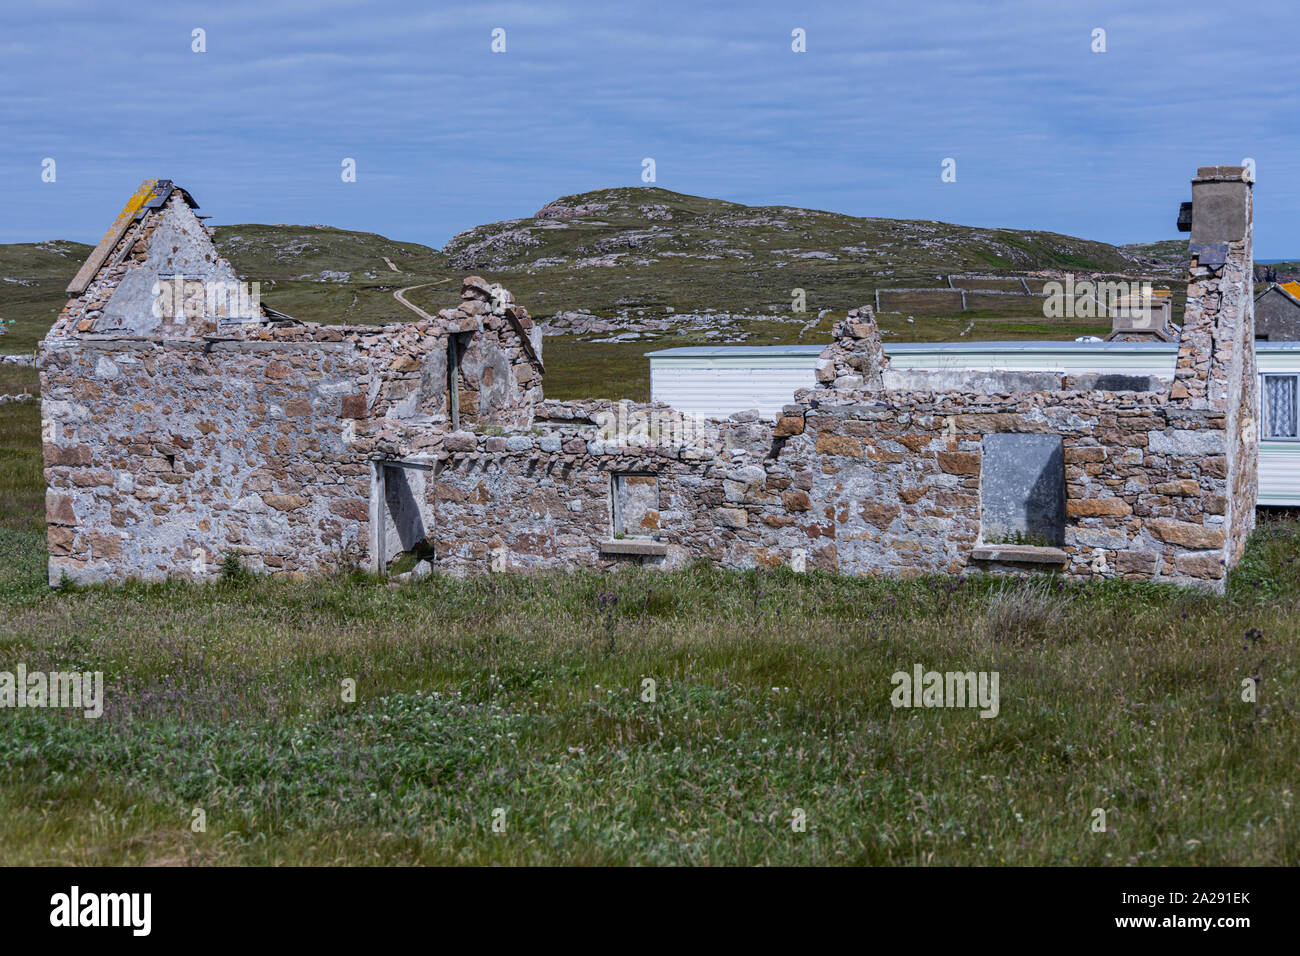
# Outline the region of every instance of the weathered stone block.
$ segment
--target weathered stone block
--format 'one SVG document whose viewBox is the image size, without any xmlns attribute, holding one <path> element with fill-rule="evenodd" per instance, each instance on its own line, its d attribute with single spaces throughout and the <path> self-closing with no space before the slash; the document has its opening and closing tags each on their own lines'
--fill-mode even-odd
<svg viewBox="0 0 1300 956">
<path fill-rule="evenodd" d="M 1122 499 L 1114 498 L 1088 498 L 1084 499 L 1069 499 L 1066 504 L 1066 512 L 1068 517 L 1126 516 L 1132 513 L 1132 507 Z"/>
<path fill-rule="evenodd" d="M 330 512 L 353 521 L 368 521 L 368 503 L 365 499 L 353 498 L 345 498 L 330 502 Z"/>
<path fill-rule="evenodd" d="M 862 457 L 863 451 L 861 442 L 853 438 L 830 434 L 822 433 L 817 436 L 815 443 L 815 451 L 819 454 L 834 455 L 850 457 Z"/>
<path fill-rule="evenodd" d="M 779 419 L 773 433 L 774 437 L 781 438 L 793 436 L 802 434 L 806 428 L 803 416 L 784 416 Z"/>
<path fill-rule="evenodd" d="M 72 499 L 68 496 L 47 494 L 46 505 L 47 523 L 54 525 L 74 526 L 78 523 L 75 513 Z"/>
<path fill-rule="evenodd" d="M 1123 550 L 1115 552 L 1114 563 L 1117 571 L 1122 574 L 1133 574 L 1150 575 L 1154 573 L 1157 561 L 1157 555 L 1150 552 L 1131 550 Z"/>
<path fill-rule="evenodd" d="M 87 536 L 87 540 L 90 547 L 91 555 L 95 560 L 113 560 L 121 556 L 122 546 L 122 539 L 116 534 L 104 532 L 90 532 Z"/>
<path fill-rule="evenodd" d="M 885 502 L 875 501 L 864 501 L 859 503 L 858 510 L 864 521 L 884 531 L 900 513 L 900 509 L 897 505 Z"/>
<path fill-rule="evenodd" d="M 1107 458 L 1107 451 L 1105 447 L 1082 446 L 1076 446 L 1064 449 L 1064 460 L 1067 464 L 1090 463 L 1104 462 Z"/>
<path fill-rule="evenodd" d="M 734 528 L 745 528 L 748 524 L 748 513 L 740 509 L 723 508 L 716 512 L 719 522 L 727 527 Z"/>
<path fill-rule="evenodd" d="M 1161 454 L 1194 457 L 1221 455 L 1225 449 L 1224 432 L 1215 430 L 1169 429 L 1162 431 L 1152 431 L 1149 436 L 1148 450 L 1153 454 Z"/>
<path fill-rule="evenodd" d="M 1200 461 L 1200 467 L 1203 474 L 1213 477 L 1222 478 L 1227 476 L 1227 466 L 1226 457 L 1221 455 L 1205 458 Z"/>
<path fill-rule="evenodd" d="M 940 470 L 950 474 L 965 475 L 976 475 L 980 473 L 981 463 L 980 453 L 969 452 L 942 451 L 937 453 L 937 459 Z"/>
<path fill-rule="evenodd" d="M 267 506 L 279 511 L 291 511 L 300 509 L 309 504 L 311 499 L 305 496 L 288 494 L 272 494 L 263 495 L 262 499 Z"/>
<path fill-rule="evenodd" d="M 468 452 L 478 450 L 478 438 L 474 433 L 462 430 L 453 432 L 444 438 L 444 448 L 449 451 L 460 452 Z"/>
<path fill-rule="evenodd" d="M 1175 569 L 1181 574 L 1200 579 L 1222 579 L 1225 574 L 1223 559 L 1216 555 L 1179 555 L 1175 560 Z"/>
<path fill-rule="evenodd" d="M 47 547 L 51 555 L 69 555 L 75 552 L 76 529 L 70 527 L 50 526 L 47 530 Z"/>
<path fill-rule="evenodd" d="M 93 459 L 93 452 L 89 445 L 83 444 L 72 446 L 62 446 L 50 443 L 45 443 L 44 448 L 45 464 L 50 467 L 81 466 L 91 465 Z"/>
<path fill-rule="evenodd" d="M 1224 540 L 1224 530 L 1222 526 L 1208 526 L 1169 519 L 1150 519 L 1144 525 L 1155 537 L 1164 542 L 1195 550 L 1208 550 L 1222 547 Z"/>
<path fill-rule="evenodd" d="M 366 417 L 367 411 L 367 403 L 365 394 L 351 394 L 341 396 L 340 407 L 340 416 L 345 418 L 358 419 Z"/>
</svg>

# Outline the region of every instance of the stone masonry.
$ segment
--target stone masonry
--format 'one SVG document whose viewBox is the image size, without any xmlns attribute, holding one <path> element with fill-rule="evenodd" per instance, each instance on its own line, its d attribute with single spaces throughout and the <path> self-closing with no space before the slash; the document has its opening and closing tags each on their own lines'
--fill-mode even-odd
<svg viewBox="0 0 1300 956">
<path fill-rule="evenodd" d="M 1054 571 L 1080 580 L 1117 577 L 1221 587 L 1254 522 L 1256 407 L 1251 299 L 1250 185 L 1240 167 L 1206 167 L 1193 183 L 1193 208 L 1208 210 L 1197 233 L 1180 358 L 1175 379 L 1033 373 L 892 371 L 870 307 L 857 308 L 835 329 L 817 370 L 817 387 L 798 392 L 775 423 L 745 412 L 724 421 L 694 422 L 659 404 L 545 401 L 540 330 L 502 288 L 469 276 L 458 307 L 412 323 L 367 327 L 301 324 L 258 308 L 153 307 L 158 280 L 204 285 L 234 275 L 212 246 L 188 193 L 163 180 L 145 183 L 70 287 L 72 298 L 41 347 L 50 581 L 214 576 L 231 552 L 257 570 L 294 576 L 354 565 L 389 574 L 466 573 L 647 563 L 669 568 L 699 557 L 733 568 L 780 565 L 861 574 Z"/>
</svg>

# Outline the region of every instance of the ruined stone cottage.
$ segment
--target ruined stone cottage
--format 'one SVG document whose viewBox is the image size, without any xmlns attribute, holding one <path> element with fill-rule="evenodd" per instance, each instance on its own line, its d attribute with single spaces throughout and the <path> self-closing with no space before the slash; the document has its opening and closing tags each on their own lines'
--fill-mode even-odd
<svg viewBox="0 0 1300 956">
<path fill-rule="evenodd" d="M 1192 266 L 1176 374 L 1167 378 L 1012 372 L 931 373 L 891 370 L 870 307 L 852 311 L 822 355 L 816 388 L 798 391 L 775 422 L 748 413 L 701 423 L 654 404 L 544 401 L 542 339 L 527 312 L 499 287 L 467 277 L 458 307 L 418 321 L 375 327 L 297 323 L 240 295 L 234 270 L 217 254 L 190 194 L 166 180 L 145 182 L 68 288 L 72 297 L 41 346 L 41 366 L 50 581 L 214 576 L 230 552 L 257 570 L 295 575 L 354 565 L 385 573 L 464 573 L 645 563 L 672 566 L 700 557 L 731 568 L 778 565 L 861 574 L 1055 571 L 1081 580 L 1117 577 L 1222 586 L 1254 522 L 1258 407 L 1251 286 L 1251 182 L 1240 167 L 1206 167 L 1193 180 Z"/>
</svg>

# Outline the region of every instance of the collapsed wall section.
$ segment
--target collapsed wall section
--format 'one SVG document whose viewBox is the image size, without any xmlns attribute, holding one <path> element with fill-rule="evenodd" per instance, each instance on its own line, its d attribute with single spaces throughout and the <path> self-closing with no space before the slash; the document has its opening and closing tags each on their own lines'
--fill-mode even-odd
<svg viewBox="0 0 1300 956">
<path fill-rule="evenodd" d="M 434 469 L 427 506 L 436 510 L 433 567 L 456 574 L 492 568 L 601 567 L 631 559 L 669 565 L 701 557 L 732 568 L 780 565 L 882 575 L 1049 569 L 1080 578 L 1123 577 L 1223 585 L 1227 481 L 1222 412 L 1163 408 L 1142 392 L 972 396 L 962 393 L 878 393 L 870 397 L 808 392 L 773 427 L 757 420 L 716 423 L 689 444 L 609 441 L 601 436 L 619 405 L 545 403 L 536 434 L 435 436 L 421 450 Z M 1062 538 L 1055 542 L 993 541 L 982 521 L 999 490 L 988 485 L 986 453 L 991 437 L 1060 437 Z M 616 535 L 617 478 L 623 475 L 654 478 L 656 499 L 653 523 L 633 532 L 647 547 L 624 551 Z M 623 417 L 663 415 L 662 407 L 623 405 Z"/>
</svg>

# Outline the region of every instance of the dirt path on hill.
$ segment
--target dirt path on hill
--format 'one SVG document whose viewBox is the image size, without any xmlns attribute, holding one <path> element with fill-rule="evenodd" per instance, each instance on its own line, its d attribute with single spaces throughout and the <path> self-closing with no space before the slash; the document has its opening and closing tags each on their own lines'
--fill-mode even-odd
<svg viewBox="0 0 1300 956">
<path fill-rule="evenodd" d="M 412 303 L 405 297 L 405 293 L 427 286 L 453 281 L 449 278 L 420 284 L 403 288 L 395 291 L 394 296 L 398 302 L 421 317 L 428 320 L 435 321 L 435 317 L 429 314 L 422 309 Z"/>
</svg>

